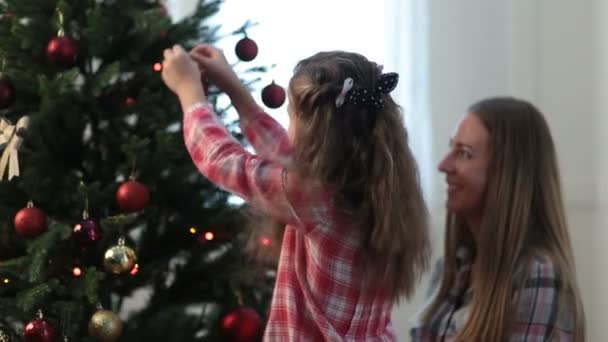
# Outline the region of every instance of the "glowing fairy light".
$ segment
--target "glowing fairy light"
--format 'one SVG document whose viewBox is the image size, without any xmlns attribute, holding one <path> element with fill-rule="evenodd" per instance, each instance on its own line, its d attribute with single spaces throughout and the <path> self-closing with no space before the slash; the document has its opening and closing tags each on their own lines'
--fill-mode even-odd
<svg viewBox="0 0 608 342">
<path fill-rule="evenodd" d="M 72 273 L 75 277 L 79 277 L 83 274 L 83 270 L 80 267 L 76 266 L 72 268 Z"/>
<path fill-rule="evenodd" d="M 206 232 L 204 235 L 205 240 L 210 241 L 214 240 L 215 236 L 213 232 Z"/>
</svg>

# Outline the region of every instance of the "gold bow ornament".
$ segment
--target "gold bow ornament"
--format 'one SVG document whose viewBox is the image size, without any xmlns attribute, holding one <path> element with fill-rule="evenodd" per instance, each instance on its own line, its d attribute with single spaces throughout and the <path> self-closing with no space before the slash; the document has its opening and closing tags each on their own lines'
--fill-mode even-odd
<svg viewBox="0 0 608 342">
<path fill-rule="evenodd" d="M 0 158 L 0 181 L 4 180 L 5 173 L 8 165 L 8 180 L 10 180 L 14 177 L 19 175 L 18 151 L 23 142 L 23 136 L 29 125 L 29 116 L 24 116 L 17 121 L 16 125 L 12 125 L 10 121 L 4 118 L 0 118 L 0 150 L 4 149 Z"/>
</svg>

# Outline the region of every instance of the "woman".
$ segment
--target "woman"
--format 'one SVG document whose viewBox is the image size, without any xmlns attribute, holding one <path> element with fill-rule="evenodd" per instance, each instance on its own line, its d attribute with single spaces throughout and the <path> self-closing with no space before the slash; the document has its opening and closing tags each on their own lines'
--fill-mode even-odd
<svg viewBox="0 0 608 342">
<path fill-rule="evenodd" d="M 446 175 L 447 189 L 447 213 L 445 244 L 445 258 L 437 273 L 433 299 L 420 315 L 411 332 L 414 341 L 585 341 L 585 319 L 575 274 L 574 260 L 562 200 L 555 149 L 548 126 L 541 113 L 529 103 L 511 98 L 490 98 L 474 104 L 460 123 L 450 142 L 450 150 L 438 167 Z"/>
</svg>

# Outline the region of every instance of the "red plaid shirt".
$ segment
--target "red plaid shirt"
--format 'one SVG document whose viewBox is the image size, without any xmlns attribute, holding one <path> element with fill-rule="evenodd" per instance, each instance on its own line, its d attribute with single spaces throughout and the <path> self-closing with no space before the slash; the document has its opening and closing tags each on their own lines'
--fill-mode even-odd
<svg viewBox="0 0 608 342">
<path fill-rule="evenodd" d="M 358 239 L 347 219 L 338 214 L 328 193 L 320 186 L 303 182 L 294 174 L 287 171 L 285 167 L 291 160 L 292 149 L 285 130 L 264 112 L 252 113 L 252 119 L 242 130 L 259 155 L 249 154 L 238 141 L 234 139 L 207 104 L 198 104 L 184 113 L 184 135 L 186 147 L 199 170 L 214 183 L 244 199 L 251 204 L 286 224 L 276 283 L 264 341 L 395 341 L 396 337 L 391 324 L 392 301 L 381 289 L 362 291 L 362 263 Z"/>
</svg>

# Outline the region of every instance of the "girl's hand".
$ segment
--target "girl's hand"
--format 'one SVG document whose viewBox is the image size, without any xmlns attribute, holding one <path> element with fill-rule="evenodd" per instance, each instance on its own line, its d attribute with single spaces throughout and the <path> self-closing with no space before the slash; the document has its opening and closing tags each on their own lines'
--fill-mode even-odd
<svg viewBox="0 0 608 342">
<path fill-rule="evenodd" d="M 242 123 L 246 123 L 250 119 L 249 115 L 260 110 L 247 88 L 243 86 L 240 80 L 227 61 L 222 51 L 208 44 L 202 44 L 195 47 L 190 53 L 192 59 L 196 61 L 204 77 L 228 95 L 239 114 Z"/>
<path fill-rule="evenodd" d="M 197 102 L 205 99 L 201 84 L 199 71 L 196 64 L 185 50 L 179 45 L 175 45 L 173 48 L 164 50 L 164 56 L 162 76 L 164 82 L 180 99 L 183 103 L 185 99 L 188 102 Z"/>
<path fill-rule="evenodd" d="M 226 93 L 230 96 L 234 95 L 242 86 L 241 82 L 227 61 L 222 51 L 208 44 L 201 44 L 192 49 L 190 53 L 191 57 L 198 65 L 203 76 L 222 91 Z"/>
</svg>

